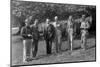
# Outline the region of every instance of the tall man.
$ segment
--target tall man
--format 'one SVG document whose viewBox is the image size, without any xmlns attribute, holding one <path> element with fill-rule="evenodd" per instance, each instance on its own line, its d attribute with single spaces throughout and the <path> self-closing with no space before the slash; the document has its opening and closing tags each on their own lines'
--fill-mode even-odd
<svg viewBox="0 0 100 67">
<path fill-rule="evenodd" d="M 67 25 L 68 31 L 68 38 L 71 50 L 72 51 L 73 39 L 73 21 L 72 16 L 69 16 Z"/>
<path fill-rule="evenodd" d="M 85 15 L 82 15 L 82 17 L 80 21 L 81 23 L 81 27 L 80 25 L 81 31 L 81 47 L 84 51 L 86 48 L 87 35 L 88 31 L 87 30 L 90 26 L 88 22 L 88 21 L 85 20 Z"/>
<path fill-rule="evenodd" d="M 61 51 L 61 46 L 62 42 L 61 38 L 62 36 L 61 35 L 61 31 L 62 30 L 58 29 L 60 25 L 59 23 L 58 25 L 58 17 L 56 16 L 55 15 L 53 24 L 55 28 L 56 33 L 55 31 L 55 40 L 56 52 L 57 53 Z"/>
<path fill-rule="evenodd" d="M 32 35 L 31 30 L 31 29 L 29 25 L 29 24 L 28 20 L 26 23 L 25 21 L 25 25 L 26 26 L 22 27 L 21 32 L 21 34 L 23 38 L 23 62 L 29 61 L 31 58 L 31 51 L 32 39 L 31 41 L 32 37 L 31 33 Z"/>
</svg>

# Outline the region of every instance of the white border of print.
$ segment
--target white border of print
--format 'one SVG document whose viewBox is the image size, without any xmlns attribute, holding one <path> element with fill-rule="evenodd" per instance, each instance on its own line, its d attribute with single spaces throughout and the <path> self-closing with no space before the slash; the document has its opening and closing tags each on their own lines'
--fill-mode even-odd
<svg viewBox="0 0 100 67">
<path fill-rule="evenodd" d="M 0 26 L 1 24 L 0 29 L 1 32 L 0 33 L 0 67 L 9 67 L 10 65 L 10 0 L 1 0 L 0 5 L 0 24 L 1 22 Z M 97 58 L 96 56 L 96 62 L 89 62 L 75 63 L 61 64 L 46 65 L 36 65 L 38 66 L 45 67 L 49 66 L 47 67 L 53 67 L 51 66 L 58 67 L 56 66 L 61 67 L 67 67 L 65 66 L 70 67 L 75 67 L 73 66 L 81 67 L 79 66 L 84 67 L 86 66 L 87 67 L 87 66 L 94 67 L 99 67 L 100 65 L 99 66 L 100 62 L 100 41 L 99 43 L 100 39 L 99 41 L 100 37 L 99 39 L 100 35 L 99 36 L 100 32 L 100 29 L 99 31 L 100 25 L 99 27 L 100 23 L 100 19 L 99 21 L 100 15 L 100 0 L 23 0 L 26 1 L 33 1 L 46 2 L 61 3 L 75 4 L 79 4 L 92 5 L 96 5 L 97 15 L 97 23 L 96 21 L 97 27 L 96 25 L 97 29 L 97 31 L 96 29 L 97 33 L 96 37 L 97 35 L 96 40 L 97 38 L 96 42 L 98 43 L 96 43 L 97 47 L 96 45 L 97 53 L 96 51 L 97 55 L 96 54 Z M 26 66 L 29 67 L 33 67 L 31 66 Z"/>
</svg>

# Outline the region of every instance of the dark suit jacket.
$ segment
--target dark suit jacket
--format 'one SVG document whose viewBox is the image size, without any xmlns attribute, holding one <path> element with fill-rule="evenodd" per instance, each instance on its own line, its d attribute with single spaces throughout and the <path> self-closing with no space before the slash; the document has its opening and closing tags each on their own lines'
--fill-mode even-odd
<svg viewBox="0 0 100 67">
<path fill-rule="evenodd" d="M 24 28 L 23 26 L 21 30 L 21 34 L 24 40 L 25 39 L 32 39 L 32 36 L 28 36 L 29 34 L 32 35 L 32 32 L 30 27 L 28 27 L 24 26 Z"/>
</svg>

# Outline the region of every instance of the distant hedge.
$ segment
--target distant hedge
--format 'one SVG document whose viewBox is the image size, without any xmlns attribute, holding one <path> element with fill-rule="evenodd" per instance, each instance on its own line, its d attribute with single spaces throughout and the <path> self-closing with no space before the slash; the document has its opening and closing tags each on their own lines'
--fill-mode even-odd
<svg viewBox="0 0 100 67">
<path fill-rule="evenodd" d="M 92 15 L 93 19 L 93 24 L 96 25 L 96 6 L 82 5 L 65 4 L 61 4 L 57 3 L 59 4 L 51 3 L 36 2 L 24 1 L 20 1 L 12 0 L 11 3 L 11 23 L 13 27 L 19 26 L 23 21 L 24 23 L 24 20 L 28 17 L 32 15 L 33 17 L 32 21 L 33 20 L 34 22 L 34 19 L 39 19 L 39 21 L 40 23 L 45 21 L 46 18 L 49 18 L 52 22 L 54 18 L 54 16 L 58 16 L 59 20 L 65 20 L 67 19 L 69 15 L 73 15 L 74 18 L 78 18 L 81 17 L 82 14 L 86 14 L 87 16 Z"/>
</svg>

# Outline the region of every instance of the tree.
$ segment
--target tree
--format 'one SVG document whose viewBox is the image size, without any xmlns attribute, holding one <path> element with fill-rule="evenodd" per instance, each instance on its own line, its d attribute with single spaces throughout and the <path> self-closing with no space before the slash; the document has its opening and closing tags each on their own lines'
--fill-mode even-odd
<svg viewBox="0 0 100 67">
<path fill-rule="evenodd" d="M 88 15 L 92 14 L 95 19 L 95 14 L 96 13 L 92 12 L 96 10 L 94 6 L 82 5 L 67 4 L 61 4 L 57 3 L 59 4 L 51 3 L 36 2 L 25 1 L 21 1 L 13 0 L 11 2 L 11 17 L 12 17 L 18 20 L 16 20 L 13 22 L 12 23 L 20 27 L 21 28 L 23 25 L 24 27 L 24 22 L 27 17 L 32 16 L 32 24 L 35 19 L 39 19 L 39 23 L 44 22 L 46 18 L 50 18 L 53 22 L 54 16 L 58 16 L 59 20 L 63 20 L 67 19 L 69 15 L 72 15 L 76 18 L 78 18 L 82 15 L 80 14 L 84 14 Z M 11 22 L 13 20 L 12 18 Z M 20 34 L 20 29 L 19 31 Z"/>
</svg>

